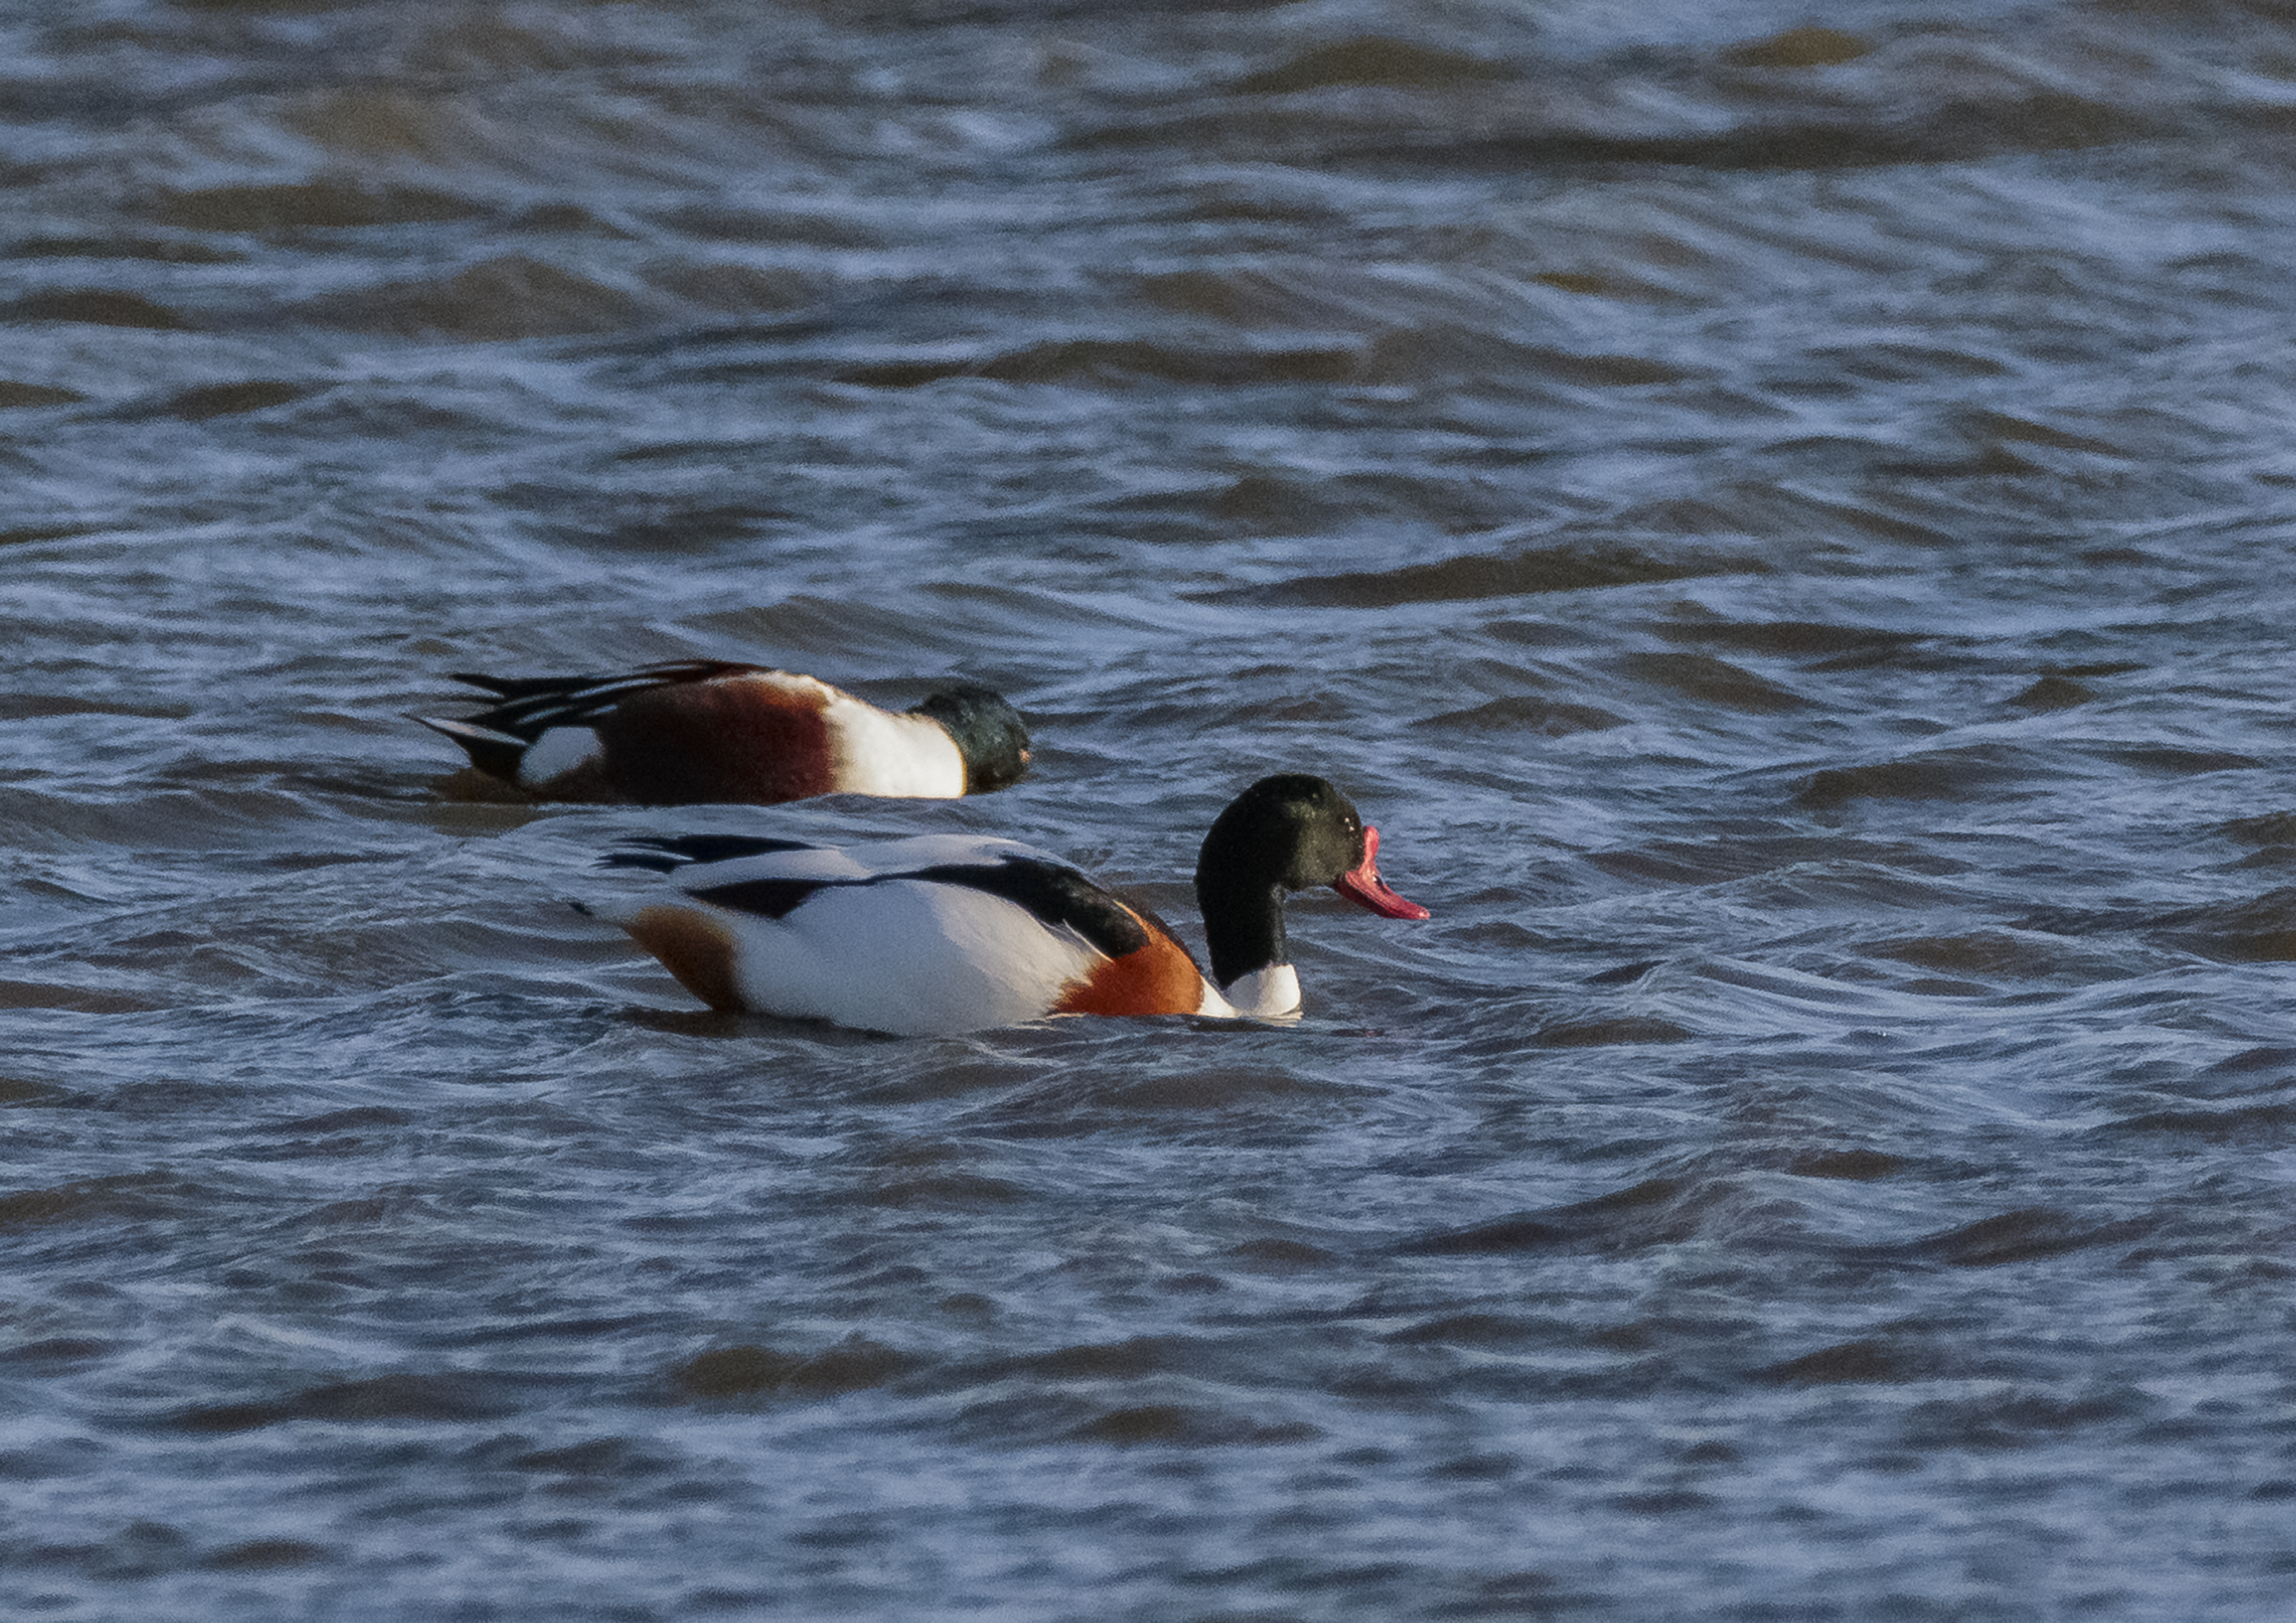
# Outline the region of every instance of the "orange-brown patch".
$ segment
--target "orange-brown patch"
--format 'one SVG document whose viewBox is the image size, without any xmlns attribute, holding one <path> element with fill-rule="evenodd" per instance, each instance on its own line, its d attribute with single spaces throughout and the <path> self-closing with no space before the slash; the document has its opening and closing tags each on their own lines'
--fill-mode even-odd
<svg viewBox="0 0 2296 1623">
<path fill-rule="evenodd" d="M 1125 1016 L 1195 1012 L 1201 1005 L 1204 982 L 1201 971 L 1185 947 L 1151 920 L 1141 920 L 1149 938 L 1144 947 L 1103 963 L 1085 977 L 1069 985 L 1052 1012 Z"/>
<path fill-rule="evenodd" d="M 612 783 L 622 797 L 644 804 L 677 804 L 718 801 L 770 805 L 833 791 L 825 693 L 735 676 L 726 680 L 682 683 L 634 693 L 596 721 Z"/>
<path fill-rule="evenodd" d="M 734 975 L 734 942 L 727 929 L 696 909 L 674 905 L 660 904 L 647 906 L 624 925 L 627 932 L 658 959 L 681 984 L 717 1012 L 739 1012 L 743 1006 Z"/>
</svg>

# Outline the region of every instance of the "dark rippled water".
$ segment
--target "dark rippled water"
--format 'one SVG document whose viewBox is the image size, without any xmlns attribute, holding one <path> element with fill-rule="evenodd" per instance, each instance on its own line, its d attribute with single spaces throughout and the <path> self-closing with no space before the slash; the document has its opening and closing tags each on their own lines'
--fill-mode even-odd
<svg viewBox="0 0 2296 1623">
<path fill-rule="evenodd" d="M 24 1619 L 2274 1619 L 2295 1593 L 2296 786 L 2288 766 L 2296 494 L 2296 12 L 2277 3 L 1800 6 L 519 4 L 25 0 L 0 25 L 0 826 L 6 833 L 0 980 L 0 1610 Z M 1286 766 L 1328 772 L 1382 825 L 1387 874 L 1436 916 L 1414 927 L 1301 900 L 1302 1027 L 1070 1021 L 964 1040 L 898 1042 L 704 1014 L 624 941 L 565 909 L 615 837 L 695 828 L 1008 832 L 1074 855 L 1185 919 L 1194 842 L 1236 785 Z M 904 705 L 953 672 L 1014 695 L 1043 744 L 1032 781 L 975 802 L 659 813 L 466 804 L 440 790 L 454 752 L 404 719 L 446 699 L 446 671 L 588 669 L 698 653 L 781 663 Z"/>
</svg>

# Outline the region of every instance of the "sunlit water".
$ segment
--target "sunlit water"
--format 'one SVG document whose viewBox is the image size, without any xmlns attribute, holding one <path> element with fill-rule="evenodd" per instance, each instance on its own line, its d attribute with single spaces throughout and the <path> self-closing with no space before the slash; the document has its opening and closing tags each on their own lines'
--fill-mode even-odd
<svg viewBox="0 0 2296 1623">
<path fill-rule="evenodd" d="M 2296 494 L 2296 27 L 2284 6 L 2109 4 L 1773 6 L 418 5 L 41 1 L 0 23 L 0 584 L 4 1171 L 0 1176 L 0 1611 L 53 1619 L 2266 1619 L 2296 1594 L 2296 791 L 2288 766 Z M 1326 772 L 1382 826 L 1386 874 L 1435 917 L 1409 926 L 1307 897 L 1292 911 L 1309 1015 L 1298 1029 L 1072 1020 L 960 1041 L 894 1041 L 705 1014 L 623 939 L 572 913 L 609 841 L 642 832 L 1009 832 L 1073 856 L 1187 922 L 1195 841 L 1240 783 L 1283 767 Z M 405 719 L 447 701 L 447 671 L 603 669 L 697 652 L 783 664 L 904 705 L 955 672 L 1011 693 L 1041 743 L 1033 779 L 975 801 L 652 812 L 471 805 L 441 792 L 455 751 Z"/>
</svg>

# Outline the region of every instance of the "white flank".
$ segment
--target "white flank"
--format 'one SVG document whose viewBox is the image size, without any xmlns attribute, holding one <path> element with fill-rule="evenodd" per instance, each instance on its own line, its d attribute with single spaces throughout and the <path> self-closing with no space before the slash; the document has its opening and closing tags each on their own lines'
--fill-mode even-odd
<svg viewBox="0 0 2296 1623">
<path fill-rule="evenodd" d="M 598 734 L 587 726 L 562 726 L 547 728 L 533 744 L 528 746 L 521 759 L 516 780 L 522 788 L 538 789 L 566 774 L 597 758 L 601 752 Z"/>
<path fill-rule="evenodd" d="M 825 714 L 830 731 L 832 774 L 841 788 L 855 792 L 890 798 L 956 798 L 965 791 L 965 774 L 962 755 L 945 728 L 929 717 L 887 712 L 833 689 Z"/>
<path fill-rule="evenodd" d="M 1047 1013 L 1064 987 L 1087 971 L 1099 955 L 1069 932 L 1050 930 L 1018 905 L 964 886 L 891 879 L 873 885 L 824 888 L 780 920 L 713 909 L 737 936 L 737 981 L 745 1004 L 758 1011 L 905 1036 L 943 1035 L 1018 1023 Z"/>
<path fill-rule="evenodd" d="M 849 848 L 807 848 L 684 866 L 671 879 L 682 898 L 721 924 L 736 942 L 735 979 L 744 1005 L 759 1012 L 906 1036 L 942 1035 L 1013 1024 L 1046 1015 L 1068 985 L 1101 961 L 1101 955 L 1071 931 L 1048 928 L 1019 905 L 964 885 L 892 879 L 872 884 L 828 883 L 779 919 L 712 905 L 694 892 L 763 878 L 850 881 L 936 865 L 986 864 L 1009 854 L 1049 860 L 1043 852 L 1009 839 L 959 835 L 930 835 Z M 652 887 L 644 893 L 602 901 L 588 911 L 611 922 L 627 923 L 662 894 Z"/>
</svg>

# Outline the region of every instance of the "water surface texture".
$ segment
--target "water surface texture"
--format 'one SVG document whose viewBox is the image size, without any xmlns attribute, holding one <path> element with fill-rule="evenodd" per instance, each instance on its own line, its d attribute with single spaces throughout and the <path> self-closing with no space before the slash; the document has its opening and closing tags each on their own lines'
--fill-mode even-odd
<svg viewBox="0 0 2296 1623">
<path fill-rule="evenodd" d="M 302 0 L 22 0 L 0 24 L 0 1611 L 54 1619 L 2281 1619 L 2296 1586 L 2296 12 L 2278 4 L 340 4 Z M 1382 829 L 1386 874 L 1435 917 L 1407 926 L 1311 896 L 1292 910 L 1308 1016 L 1298 1029 L 1070 1020 L 961 1040 L 895 1041 L 704 1012 L 621 938 L 571 912 L 604 845 L 634 832 L 1011 833 L 1078 857 L 1192 929 L 1195 842 L 1240 784 L 1300 767 L 1339 780 Z M 405 718 L 447 703 L 449 670 L 595 670 L 699 653 L 784 665 L 903 706 L 954 676 L 1011 693 L 1041 742 L 1031 780 L 974 801 L 647 811 L 483 805 L 441 789 L 456 752 Z"/>
</svg>

